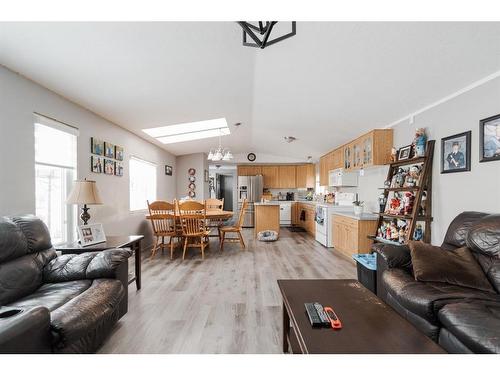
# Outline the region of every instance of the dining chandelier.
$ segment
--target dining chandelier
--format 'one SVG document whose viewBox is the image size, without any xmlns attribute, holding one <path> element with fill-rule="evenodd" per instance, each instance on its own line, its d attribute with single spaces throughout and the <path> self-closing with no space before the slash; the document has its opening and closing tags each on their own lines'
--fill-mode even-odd
<svg viewBox="0 0 500 375">
<path fill-rule="evenodd" d="M 220 132 L 219 137 L 219 146 L 215 149 L 211 149 L 208 154 L 207 160 L 212 161 L 230 161 L 234 157 L 229 149 L 223 149 L 221 141 L 222 135 Z"/>
</svg>

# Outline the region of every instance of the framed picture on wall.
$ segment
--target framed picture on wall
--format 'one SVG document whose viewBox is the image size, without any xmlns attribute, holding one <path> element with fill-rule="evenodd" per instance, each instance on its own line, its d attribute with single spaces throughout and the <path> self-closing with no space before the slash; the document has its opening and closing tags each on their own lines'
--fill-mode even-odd
<svg viewBox="0 0 500 375">
<path fill-rule="evenodd" d="M 115 145 L 108 142 L 104 142 L 104 156 L 108 158 L 112 158 L 112 160 L 115 156 Z"/>
<path fill-rule="evenodd" d="M 103 158 L 102 158 L 98 156 L 91 156 L 91 171 L 95 173 L 102 173 L 103 171 Z"/>
<path fill-rule="evenodd" d="M 497 160 L 500 160 L 500 114 L 484 119 L 480 120 L 480 162 L 485 162 Z"/>
<path fill-rule="evenodd" d="M 441 173 L 450 173 L 470 171 L 471 167 L 471 154 L 470 150 L 471 144 L 471 131 L 461 133 L 440 139 L 441 141 Z"/>
<path fill-rule="evenodd" d="M 105 159 L 104 162 L 104 173 L 110 175 L 114 175 L 114 171 L 115 165 L 113 160 Z"/>
<path fill-rule="evenodd" d="M 165 174 L 168 176 L 172 176 L 173 172 L 172 166 L 166 165 L 165 166 Z"/>
<path fill-rule="evenodd" d="M 94 137 L 91 137 L 91 153 L 97 155 L 103 155 L 104 153 L 104 142 L 101 140 Z"/>
<path fill-rule="evenodd" d="M 123 147 L 115 145 L 115 159 L 121 161 L 125 160 L 124 159 L 124 151 Z"/>
<path fill-rule="evenodd" d="M 209 182 L 209 172 L 208 170 L 204 170 L 204 180 L 205 182 Z"/>
<path fill-rule="evenodd" d="M 114 171 L 115 175 L 120 177 L 123 176 L 123 164 L 120 162 L 115 162 L 115 166 Z"/>
</svg>

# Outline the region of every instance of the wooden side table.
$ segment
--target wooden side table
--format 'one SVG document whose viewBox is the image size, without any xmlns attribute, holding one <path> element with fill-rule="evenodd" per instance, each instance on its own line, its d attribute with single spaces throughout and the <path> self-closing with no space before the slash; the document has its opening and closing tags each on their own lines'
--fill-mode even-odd
<svg viewBox="0 0 500 375">
<path fill-rule="evenodd" d="M 83 247 L 79 242 L 66 243 L 55 246 L 55 249 L 63 254 L 79 254 L 87 252 L 100 251 L 115 248 L 129 248 L 134 252 L 135 258 L 135 276 L 129 280 L 129 284 L 135 281 L 136 283 L 137 290 L 141 289 L 141 240 L 145 237 L 142 235 L 133 235 L 129 236 L 107 236 L 106 242 L 100 243 L 93 245 Z"/>
</svg>

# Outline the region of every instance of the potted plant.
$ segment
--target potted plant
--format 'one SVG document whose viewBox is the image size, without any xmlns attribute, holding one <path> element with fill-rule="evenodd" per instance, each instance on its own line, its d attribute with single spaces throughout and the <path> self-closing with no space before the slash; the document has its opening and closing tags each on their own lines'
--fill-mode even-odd
<svg viewBox="0 0 500 375">
<path fill-rule="evenodd" d="M 355 215 L 360 216 L 362 215 L 364 208 L 364 202 L 359 200 L 358 197 L 357 193 L 356 196 L 356 200 L 354 201 L 353 202 L 354 211 Z"/>
</svg>

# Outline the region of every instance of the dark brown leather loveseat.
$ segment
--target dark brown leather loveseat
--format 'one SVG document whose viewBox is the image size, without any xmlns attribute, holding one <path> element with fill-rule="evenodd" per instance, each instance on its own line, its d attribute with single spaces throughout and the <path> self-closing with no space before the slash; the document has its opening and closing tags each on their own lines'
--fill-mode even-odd
<svg viewBox="0 0 500 375">
<path fill-rule="evenodd" d="M 436 341 L 446 350 L 451 353 L 500 353 L 500 216 L 477 212 L 464 212 L 456 217 L 450 225 L 441 248 L 445 251 L 467 246 L 473 254 L 496 293 L 492 293 L 445 283 L 416 281 L 413 274 L 410 250 L 407 246 L 380 244 L 373 245 L 377 254 L 377 295 L 424 333 Z"/>
<path fill-rule="evenodd" d="M 96 351 L 110 332 L 114 324 L 127 312 L 128 258 L 131 254 L 130 250 L 117 249 L 73 255 L 58 256 L 52 245 L 48 230 L 44 223 L 32 215 L 18 217 L 0 218 L 0 353 L 91 353 Z"/>
</svg>

